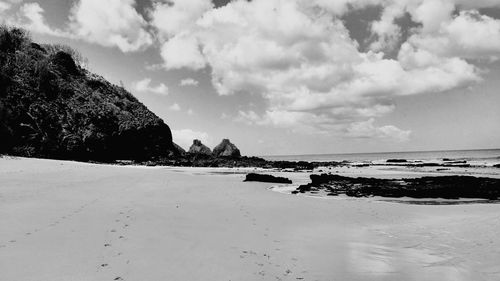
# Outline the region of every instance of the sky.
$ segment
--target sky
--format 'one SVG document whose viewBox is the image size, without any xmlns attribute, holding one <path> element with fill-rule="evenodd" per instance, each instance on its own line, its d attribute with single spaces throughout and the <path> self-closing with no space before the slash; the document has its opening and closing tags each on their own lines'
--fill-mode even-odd
<svg viewBox="0 0 500 281">
<path fill-rule="evenodd" d="M 194 0 L 46 0 L 42 1 L 0 0 L 0 22 L 27 28 L 36 42 L 65 44 L 77 49 L 88 61 L 87 68 L 116 84 L 122 85 L 170 126 L 175 142 L 187 150 L 195 137 L 212 148 L 226 137 L 237 145 L 244 155 L 276 155 L 469 149 L 500 148 L 500 0 Z"/>
</svg>

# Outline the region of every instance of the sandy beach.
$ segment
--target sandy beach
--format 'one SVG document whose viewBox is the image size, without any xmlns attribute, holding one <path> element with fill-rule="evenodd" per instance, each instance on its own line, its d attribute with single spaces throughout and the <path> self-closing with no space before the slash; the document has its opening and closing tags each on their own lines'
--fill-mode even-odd
<svg viewBox="0 0 500 281">
<path fill-rule="evenodd" d="M 500 204 L 437 205 L 414 205 L 383 202 L 366 199 L 313 198 L 270 191 L 267 183 L 243 182 L 246 170 L 227 169 L 115 166 L 62 161 L 0 157 L 0 280 L 38 281 L 99 280 L 122 280 L 145 281 L 172 280 L 433 280 L 500 280 L 500 238 Z M 307 179 L 307 174 L 298 174 L 296 179 Z"/>
</svg>

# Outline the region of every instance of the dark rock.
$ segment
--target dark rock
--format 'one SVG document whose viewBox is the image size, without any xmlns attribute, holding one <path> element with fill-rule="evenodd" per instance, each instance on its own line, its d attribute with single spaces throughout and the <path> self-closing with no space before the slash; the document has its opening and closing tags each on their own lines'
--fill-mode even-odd
<svg viewBox="0 0 500 281">
<path fill-rule="evenodd" d="M 245 180 L 243 181 L 256 181 L 261 182 L 278 183 L 282 183 L 291 184 L 292 182 L 291 180 L 283 177 L 276 177 L 271 175 L 263 174 L 249 173 L 251 174 L 247 174 Z"/>
<path fill-rule="evenodd" d="M 31 44 L 31 48 L 39 51 L 45 53 L 47 52 L 42 46 L 36 43 L 31 43 L 30 46 Z"/>
<path fill-rule="evenodd" d="M 56 66 L 61 72 L 69 74 L 76 75 L 80 73 L 79 69 L 76 64 L 71 55 L 65 52 L 61 51 L 60 51 L 53 55 L 52 59 L 52 63 L 56 65 Z"/>
<path fill-rule="evenodd" d="M 232 143 L 231 143 L 229 139 L 223 139 L 222 142 L 213 149 L 213 155 L 216 157 L 230 157 L 237 158 L 241 157 L 240 150 Z"/>
<path fill-rule="evenodd" d="M 442 176 L 401 179 L 389 179 L 367 178 L 360 177 L 354 178 L 328 174 L 314 175 L 310 175 L 311 181 L 309 184 L 300 186 L 296 191 L 301 193 L 308 192 L 314 189 L 323 189 L 331 193 L 340 194 L 344 194 L 348 196 L 359 197 L 375 196 L 392 197 L 431 198 L 459 199 L 457 198 L 478 198 L 494 200 L 500 197 L 500 179 L 468 176 Z"/>
<path fill-rule="evenodd" d="M 387 158 L 386 163 L 406 163 L 409 162 L 405 159 L 388 159 Z"/>
<path fill-rule="evenodd" d="M 465 164 L 468 162 L 464 160 L 450 160 L 448 161 L 444 161 L 447 163 L 444 163 L 448 165 L 455 164 Z"/>
<path fill-rule="evenodd" d="M 206 146 L 199 140 L 195 139 L 194 141 L 193 139 L 193 143 L 188 152 L 188 153 L 192 154 L 205 155 L 211 155 L 212 153 L 210 149 Z"/>
<path fill-rule="evenodd" d="M 498 168 L 500 168 L 500 164 L 497 164 L 493 165 L 493 167 Z"/>
</svg>

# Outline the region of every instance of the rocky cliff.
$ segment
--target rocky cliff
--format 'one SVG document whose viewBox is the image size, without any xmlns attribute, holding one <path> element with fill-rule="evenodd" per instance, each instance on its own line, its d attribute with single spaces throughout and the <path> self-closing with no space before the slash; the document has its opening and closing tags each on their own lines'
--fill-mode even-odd
<svg viewBox="0 0 500 281">
<path fill-rule="evenodd" d="M 111 84 L 103 78 L 88 71 L 81 66 L 82 58 L 76 51 L 64 46 L 54 45 L 39 45 L 33 42 L 23 29 L 0 27 L 0 152 L 14 155 L 65 159 L 94 160 L 104 161 L 118 159 L 151 159 L 167 155 L 173 148 L 171 132 L 168 126 L 159 118 L 122 87 Z"/>
</svg>

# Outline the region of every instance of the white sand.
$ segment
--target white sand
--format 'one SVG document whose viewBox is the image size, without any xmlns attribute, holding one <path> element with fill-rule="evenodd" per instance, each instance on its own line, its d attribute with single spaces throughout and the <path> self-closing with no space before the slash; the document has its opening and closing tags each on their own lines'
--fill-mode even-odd
<svg viewBox="0 0 500 281">
<path fill-rule="evenodd" d="M 211 169 L 140 167 L 122 167 L 47 160 L 1 158 L 0 163 L 0 280 L 13 281 L 133 280 L 138 281 L 182 280 L 472 280 L 500 280 L 500 205 L 480 205 L 426 206 L 379 202 L 363 199 L 332 200 L 288 195 L 267 190 L 270 184 L 242 182 L 244 175 L 235 170 Z M 213 174 L 219 172 L 235 172 L 227 174 Z"/>
</svg>

